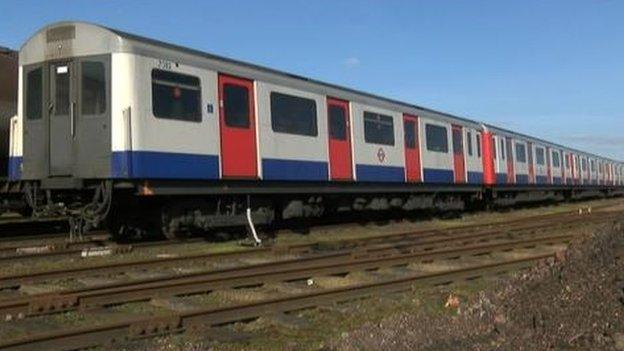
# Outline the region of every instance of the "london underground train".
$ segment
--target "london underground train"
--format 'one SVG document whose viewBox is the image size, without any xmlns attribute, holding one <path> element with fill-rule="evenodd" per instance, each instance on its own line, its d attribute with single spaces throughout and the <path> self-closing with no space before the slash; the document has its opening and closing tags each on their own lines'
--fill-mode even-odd
<svg viewBox="0 0 624 351">
<path fill-rule="evenodd" d="M 34 210 L 64 208 L 79 217 L 78 225 L 88 227 L 106 220 L 112 228 L 157 229 L 171 236 L 194 230 L 253 223 L 268 223 L 277 219 L 317 216 L 332 212 L 374 210 L 462 209 L 474 205 L 509 205 L 520 202 L 618 195 L 624 187 L 624 163 L 454 115 L 142 37 L 88 23 L 62 22 L 43 27 L 24 44 L 19 53 L 19 93 L 18 116 L 11 140 L 10 178 L 24 185 L 27 200 Z"/>
</svg>

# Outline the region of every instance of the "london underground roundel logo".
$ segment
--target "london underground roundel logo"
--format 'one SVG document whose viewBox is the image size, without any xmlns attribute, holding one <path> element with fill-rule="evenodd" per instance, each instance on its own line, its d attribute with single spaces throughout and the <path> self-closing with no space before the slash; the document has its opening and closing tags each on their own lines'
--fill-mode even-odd
<svg viewBox="0 0 624 351">
<path fill-rule="evenodd" d="M 377 155 L 379 162 L 383 163 L 385 161 L 386 155 L 384 150 L 382 149 L 384 148 L 379 148 L 377 152 Z"/>
</svg>

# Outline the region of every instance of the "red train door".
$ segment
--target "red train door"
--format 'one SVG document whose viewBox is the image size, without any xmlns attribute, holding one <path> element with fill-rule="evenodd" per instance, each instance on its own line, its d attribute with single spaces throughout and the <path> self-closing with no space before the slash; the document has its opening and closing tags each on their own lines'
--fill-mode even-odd
<svg viewBox="0 0 624 351">
<path fill-rule="evenodd" d="M 221 147 L 222 167 L 222 176 L 228 178 L 257 178 L 257 155 L 254 92 L 253 81 L 224 75 L 219 75 L 218 79 Z"/>
<path fill-rule="evenodd" d="M 403 117 L 404 132 L 405 154 L 406 176 L 407 182 L 421 182 L 421 168 L 419 144 L 419 138 L 418 117 L 406 114 Z"/>
<path fill-rule="evenodd" d="M 458 125 L 452 125 L 453 154 L 454 162 L 454 167 L 455 183 L 465 183 L 465 165 L 463 147 L 463 138 L 462 127 Z"/>
<path fill-rule="evenodd" d="M 329 148 L 330 176 L 332 180 L 352 180 L 352 155 L 349 110 L 349 102 L 336 99 L 328 98 L 327 102 L 328 110 Z"/>
<path fill-rule="evenodd" d="M 560 155 L 559 156 L 561 171 L 561 184 L 566 184 L 566 180 L 565 167 L 563 155 L 563 153 L 562 151 L 558 151 L 556 152 Z"/>
<path fill-rule="evenodd" d="M 548 147 L 547 146 L 545 150 L 546 154 L 546 158 L 547 174 L 547 183 L 549 184 L 553 184 L 552 179 L 551 160 L 551 149 Z"/>
<path fill-rule="evenodd" d="M 515 182 L 515 176 L 514 167 L 512 138 L 508 137 L 506 137 L 506 147 L 507 169 L 507 183 L 510 184 L 514 184 Z"/>
<path fill-rule="evenodd" d="M 528 171 L 529 181 L 528 179 L 529 184 L 535 183 L 534 165 L 533 162 L 534 157 L 533 156 L 533 150 L 532 143 L 527 141 L 528 166 Z"/>
</svg>

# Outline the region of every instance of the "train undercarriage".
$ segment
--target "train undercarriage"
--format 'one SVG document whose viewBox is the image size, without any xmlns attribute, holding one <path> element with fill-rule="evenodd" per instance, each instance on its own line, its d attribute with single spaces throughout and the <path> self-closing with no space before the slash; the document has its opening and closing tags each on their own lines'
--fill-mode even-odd
<svg viewBox="0 0 624 351">
<path fill-rule="evenodd" d="M 458 212 L 469 210 L 507 207 L 531 203 L 556 202 L 592 198 L 619 196 L 624 194 L 622 187 L 594 186 L 570 188 L 558 186 L 542 187 L 514 186 L 484 188 L 480 186 L 435 185 L 391 186 L 385 184 L 277 183 L 236 181 L 217 183 L 157 181 L 133 182 L 106 180 L 75 183 L 81 186 L 68 189 L 58 183 L 21 182 L 19 189 L 25 214 L 37 217 L 56 216 L 65 216 L 69 219 L 72 236 L 77 236 L 96 228 L 106 228 L 119 237 L 163 235 L 170 239 L 235 227 L 246 227 L 255 234 L 255 226 L 267 226 L 288 220 L 306 218 L 319 218 L 330 215 L 337 216 L 352 214 L 366 215 L 375 212 L 414 213 L 427 211 Z M 12 198 L 14 203 L 18 202 L 14 192 Z"/>
</svg>

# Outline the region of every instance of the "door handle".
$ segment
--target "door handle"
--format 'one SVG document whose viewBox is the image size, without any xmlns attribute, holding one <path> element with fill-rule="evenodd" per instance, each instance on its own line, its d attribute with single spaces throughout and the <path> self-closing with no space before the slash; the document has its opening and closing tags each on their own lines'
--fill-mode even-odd
<svg viewBox="0 0 624 351">
<path fill-rule="evenodd" d="M 75 102 L 71 102 L 70 107 L 70 133 L 72 138 L 75 138 Z"/>
</svg>

